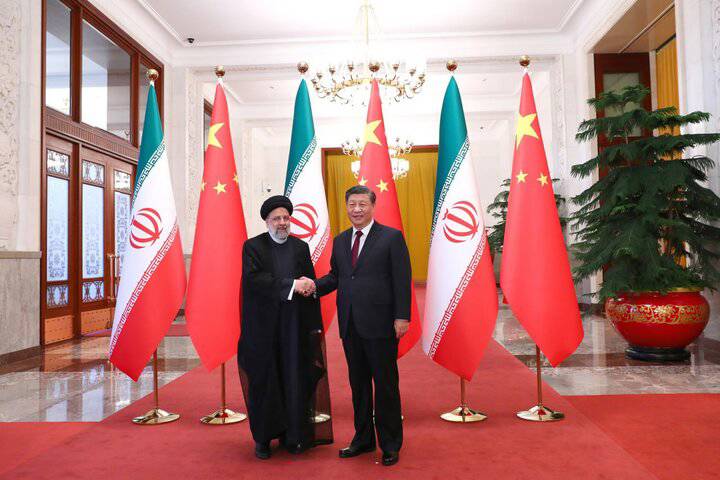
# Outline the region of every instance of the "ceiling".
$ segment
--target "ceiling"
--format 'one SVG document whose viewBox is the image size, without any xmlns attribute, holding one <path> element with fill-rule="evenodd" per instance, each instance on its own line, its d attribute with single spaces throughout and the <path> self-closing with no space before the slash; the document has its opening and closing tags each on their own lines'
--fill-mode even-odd
<svg viewBox="0 0 720 480">
<path fill-rule="evenodd" d="M 624 53 L 634 53 L 647 52 L 657 49 L 675 34 L 675 13 L 672 0 L 637 0 L 624 15 L 593 48 L 593 53 L 620 53 L 625 48 Z M 654 21 L 656 21 L 647 31 L 638 37 L 640 33 Z"/>
<path fill-rule="evenodd" d="M 302 39 L 334 39 L 353 37 L 361 0 L 256 1 L 244 0 L 137 0 L 180 41 L 192 36 L 197 44 L 245 44 Z M 435 0 L 386 0 L 373 2 L 381 32 L 389 36 L 426 36 L 441 35 L 546 32 L 559 32 L 581 4 L 583 0 L 505 0 L 501 3 L 484 0 L 449 0 L 442 2 Z"/>
</svg>

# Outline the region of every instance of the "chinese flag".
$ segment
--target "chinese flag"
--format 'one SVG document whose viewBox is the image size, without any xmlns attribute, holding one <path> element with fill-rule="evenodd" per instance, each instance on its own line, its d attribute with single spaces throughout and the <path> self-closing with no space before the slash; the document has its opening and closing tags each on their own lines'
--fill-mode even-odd
<svg viewBox="0 0 720 480">
<path fill-rule="evenodd" d="M 227 104 L 222 82 L 218 81 L 216 90 L 204 161 L 204 165 L 186 304 L 187 328 L 201 361 L 209 371 L 236 355 L 240 329 L 240 294 L 242 263 L 242 248 L 247 236 L 232 145 Z"/>
<path fill-rule="evenodd" d="M 553 366 L 557 365 L 576 350 L 583 337 L 583 330 L 566 248 L 560 224 L 537 115 L 530 79 L 526 72 L 523 79 L 520 107 L 516 130 L 515 145 L 500 280 L 502 290 L 512 311 Z"/>
<path fill-rule="evenodd" d="M 377 82 L 373 80 L 364 136 L 365 144 L 361 159 L 360 169 L 358 175 L 358 183 L 371 189 L 376 193 L 375 220 L 384 225 L 400 230 L 404 234 L 395 184 L 392 175 L 392 169 L 385 132 L 379 89 Z M 414 285 L 411 285 L 411 316 L 409 330 L 400 340 L 398 348 L 398 357 L 402 356 L 412 348 L 421 336 L 421 322 L 415 296 Z"/>
</svg>

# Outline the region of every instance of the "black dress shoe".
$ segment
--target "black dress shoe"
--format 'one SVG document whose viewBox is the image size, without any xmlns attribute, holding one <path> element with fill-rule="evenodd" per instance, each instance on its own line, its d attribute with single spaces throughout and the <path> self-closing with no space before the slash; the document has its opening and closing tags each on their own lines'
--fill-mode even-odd
<svg viewBox="0 0 720 480">
<path fill-rule="evenodd" d="M 309 448 L 304 444 L 302 443 L 296 443 L 298 444 L 288 445 L 285 446 L 288 452 L 292 454 L 299 454 L 303 452 Z"/>
<path fill-rule="evenodd" d="M 369 446 L 361 447 L 350 445 L 350 446 L 339 451 L 339 458 L 351 458 L 365 453 L 369 453 L 375 451 L 376 447 L 373 445 Z"/>
<path fill-rule="evenodd" d="M 256 442 L 255 447 L 255 455 L 258 459 L 265 460 L 271 458 L 271 452 L 269 442 Z"/>
<path fill-rule="evenodd" d="M 382 457 L 382 464 L 385 466 L 390 466 L 396 464 L 399 460 L 399 452 L 383 452 Z"/>
</svg>

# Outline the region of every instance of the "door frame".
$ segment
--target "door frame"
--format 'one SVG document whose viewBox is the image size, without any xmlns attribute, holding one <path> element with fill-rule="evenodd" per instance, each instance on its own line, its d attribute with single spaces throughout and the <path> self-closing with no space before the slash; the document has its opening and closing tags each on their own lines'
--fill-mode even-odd
<svg viewBox="0 0 720 480">
<path fill-rule="evenodd" d="M 110 278 L 109 260 L 106 253 L 115 251 L 115 203 L 114 172 L 118 169 L 130 174 L 131 185 L 128 194 L 132 197 L 137 163 L 123 156 L 112 153 L 58 133 L 47 131 L 44 140 L 41 173 L 42 177 L 41 208 L 41 248 L 44 253 L 41 258 L 40 285 L 40 339 L 41 345 L 49 344 L 45 334 L 47 320 L 72 315 L 72 338 L 79 338 L 82 334 L 82 312 L 114 307 L 113 302 L 109 301 L 113 283 Z M 68 225 L 68 306 L 50 309 L 47 305 L 47 178 L 47 150 L 53 150 L 68 154 L 70 158 L 69 174 Z M 84 160 L 102 164 L 105 170 L 103 201 L 103 284 L 104 294 L 102 300 L 83 303 L 82 252 L 82 196 L 83 182 L 82 169 Z"/>
</svg>

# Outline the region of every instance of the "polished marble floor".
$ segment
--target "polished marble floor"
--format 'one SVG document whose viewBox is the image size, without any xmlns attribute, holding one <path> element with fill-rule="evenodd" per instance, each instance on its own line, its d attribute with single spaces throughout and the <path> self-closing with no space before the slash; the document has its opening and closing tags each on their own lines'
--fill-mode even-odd
<svg viewBox="0 0 720 480">
<path fill-rule="evenodd" d="M 107 360 L 109 337 L 87 337 L 48 347 L 39 356 L 0 367 L 0 422 L 55 421 L 99 421 L 152 392 L 153 388 L 152 366 L 147 366 L 136 383 L 123 373 L 113 368 Z M 165 337 L 158 349 L 158 384 L 163 386 L 200 364 L 198 357 L 188 337 Z"/>
<path fill-rule="evenodd" d="M 45 421 L 99 421 L 152 392 L 152 370 L 147 366 L 137 383 L 111 367 L 106 358 L 109 337 L 87 337 L 48 347 L 39 356 L 0 367 L 0 422 Z M 703 336 L 690 346 L 691 358 L 685 362 L 670 364 L 649 363 L 629 359 L 624 355 L 625 343 L 602 316 L 587 313 L 583 317 L 585 337 L 579 349 L 558 368 L 551 368 L 548 363 L 543 366 L 543 379 L 562 395 L 636 394 L 641 393 L 720 393 L 720 315 L 714 315 Z M 166 337 L 158 348 L 160 386 L 166 384 L 199 365 L 199 359 L 188 337 Z M 535 369 L 535 346 L 504 304 L 493 337 L 528 367 Z"/>
</svg>

